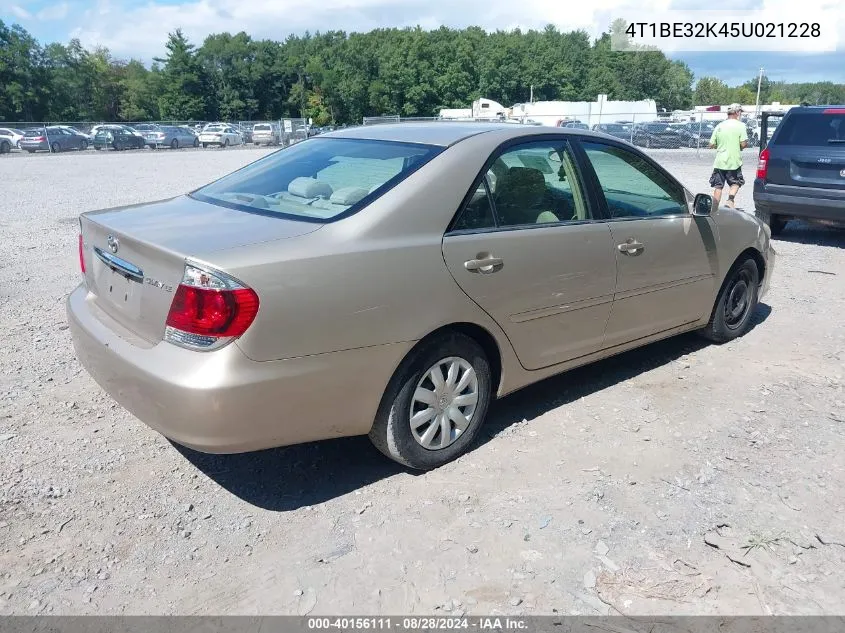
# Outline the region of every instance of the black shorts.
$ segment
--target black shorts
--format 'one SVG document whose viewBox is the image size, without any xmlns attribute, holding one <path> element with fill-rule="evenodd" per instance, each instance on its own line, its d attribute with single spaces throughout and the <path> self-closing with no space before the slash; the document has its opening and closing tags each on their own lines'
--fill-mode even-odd
<svg viewBox="0 0 845 633">
<path fill-rule="evenodd" d="M 745 183 L 741 168 L 738 168 L 733 170 L 728 170 L 714 169 L 709 182 L 712 187 L 719 189 L 723 187 L 726 183 L 730 186 L 743 186 Z"/>
</svg>

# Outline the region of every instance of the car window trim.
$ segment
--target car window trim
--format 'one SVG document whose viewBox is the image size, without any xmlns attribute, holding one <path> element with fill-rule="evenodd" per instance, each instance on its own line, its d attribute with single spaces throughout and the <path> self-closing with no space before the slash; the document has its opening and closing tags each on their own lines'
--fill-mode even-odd
<svg viewBox="0 0 845 633">
<path fill-rule="evenodd" d="M 577 141 L 579 151 L 584 162 L 584 169 L 591 180 L 592 190 L 597 198 L 597 202 L 601 207 L 602 214 L 606 222 L 622 222 L 642 220 L 677 219 L 691 216 L 691 194 L 682 183 L 650 156 L 629 144 L 620 143 L 610 139 L 601 138 L 597 139 L 592 137 L 586 139 L 579 137 Z M 620 149 L 644 158 L 653 167 L 663 174 L 672 183 L 678 186 L 683 194 L 687 208 L 686 212 L 661 215 L 629 216 L 618 218 L 611 217 L 604 192 L 594 168 L 583 145 L 583 141 L 616 147 Z"/>
<path fill-rule="evenodd" d="M 443 236 L 476 234 L 539 228 L 550 228 L 565 225 L 576 225 L 603 222 L 603 218 L 597 217 L 596 209 L 590 196 L 586 191 L 588 187 L 573 140 L 575 135 L 568 133 L 558 134 L 542 133 L 508 139 L 499 144 L 490 154 L 479 172 L 476 176 L 449 223 Z M 578 176 L 586 208 L 592 217 L 584 220 L 565 220 L 557 222 L 547 222 L 536 224 L 528 224 L 501 226 L 495 204 L 486 182 L 487 173 L 498 158 L 512 147 L 545 141 L 564 142 L 571 151 L 574 167 Z M 467 207 L 479 185 L 483 180 L 487 189 L 488 197 L 493 213 L 495 226 L 475 229 L 453 229 L 455 224 Z"/>
</svg>

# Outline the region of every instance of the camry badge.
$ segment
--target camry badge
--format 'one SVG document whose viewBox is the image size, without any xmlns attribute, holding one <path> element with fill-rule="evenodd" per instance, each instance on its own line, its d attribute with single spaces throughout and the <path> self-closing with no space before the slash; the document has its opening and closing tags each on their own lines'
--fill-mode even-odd
<svg viewBox="0 0 845 633">
<path fill-rule="evenodd" d="M 115 254 L 119 251 L 119 240 L 112 235 L 107 235 L 107 244 L 112 253 Z"/>
</svg>

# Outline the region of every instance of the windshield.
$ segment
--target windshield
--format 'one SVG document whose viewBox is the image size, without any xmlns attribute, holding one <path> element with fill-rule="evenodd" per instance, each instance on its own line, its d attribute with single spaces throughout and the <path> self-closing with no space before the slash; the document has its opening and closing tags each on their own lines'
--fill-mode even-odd
<svg viewBox="0 0 845 633">
<path fill-rule="evenodd" d="M 263 210 L 268 213 L 315 221 L 335 219 L 353 212 L 364 206 L 385 190 L 399 182 L 439 153 L 441 149 L 433 146 L 386 141 L 355 139 L 323 139 L 305 141 L 274 153 L 193 193 L 194 198 L 215 204 L 250 211 Z"/>
<path fill-rule="evenodd" d="M 254 132 L 265 131 L 270 131 L 272 126 L 268 125 L 258 124 L 260 125 L 255 125 L 253 129 Z"/>
</svg>

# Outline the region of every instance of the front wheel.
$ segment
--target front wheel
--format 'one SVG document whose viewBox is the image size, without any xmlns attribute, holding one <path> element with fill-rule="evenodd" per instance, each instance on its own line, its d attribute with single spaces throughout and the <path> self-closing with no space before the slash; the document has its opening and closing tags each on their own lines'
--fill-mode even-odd
<svg viewBox="0 0 845 633">
<path fill-rule="evenodd" d="M 224 139 L 223 146 L 225 148 L 229 146 L 229 139 L 227 138 L 228 139 Z"/>
<path fill-rule="evenodd" d="M 11 153 L 11 144 L 5 141 L 3 141 L 0 145 L 0 154 Z"/>
<path fill-rule="evenodd" d="M 700 331 L 704 337 L 715 343 L 725 343 L 745 334 L 750 327 L 751 317 L 757 305 L 760 279 L 760 272 L 753 257 L 745 257 L 734 265 L 728 274 L 719 293 L 708 325 Z"/>
<path fill-rule="evenodd" d="M 378 450 L 395 461 L 417 470 L 429 470 L 443 465 L 462 455 L 472 443 L 484 421 L 491 397 L 492 385 L 490 366 L 484 350 L 472 339 L 457 332 L 436 339 L 414 351 L 407 357 L 391 380 L 382 399 L 369 437 Z"/>
</svg>

